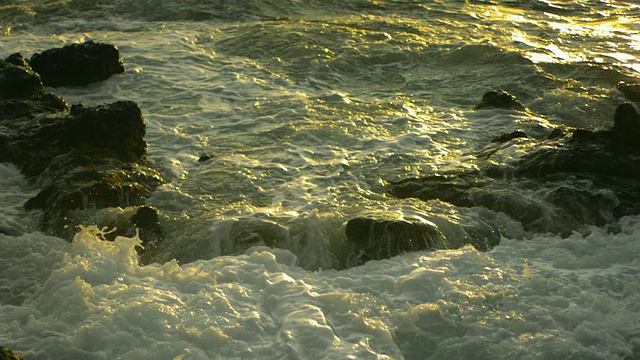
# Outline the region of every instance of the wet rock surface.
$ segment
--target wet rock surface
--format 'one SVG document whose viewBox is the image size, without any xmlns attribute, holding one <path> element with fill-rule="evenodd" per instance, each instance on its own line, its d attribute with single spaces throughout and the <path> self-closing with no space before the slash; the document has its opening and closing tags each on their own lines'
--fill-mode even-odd
<svg viewBox="0 0 640 360">
<path fill-rule="evenodd" d="M 91 83 L 104 80 L 115 74 L 124 72 L 123 61 L 116 46 L 111 44 L 98 43 L 88 41 L 81 44 L 73 44 L 60 48 L 50 49 L 41 53 L 34 54 L 29 61 L 32 68 L 42 77 L 42 81 L 45 86 L 85 86 Z"/>
<path fill-rule="evenodd" d="M 496 91 L 491 91 L 484 94 L 480 102 L 475 105 L 473 109 L 475 110 L 496 108 L 505 109 L 517 110 L 522 111 L 527 110 L 523 103 L 516 99 L 516 97 L 509 93 L 503 90 L 494 90 Z"/>
<path fill-rule="evenodd" d="M 412 251 L 445 249 L 451 247 L 445 241 L 443 235 L 435 225 L 428 223 L 413 222 L 402 220 L 385 220 L 366 218 L 356 218 L 350 220 L 346 223 L 345 230 L 348 241 L 354 245 L 353 254 L 350 258 L 351 266 L 362 264 L 370 260 L 379 260 L 388 258 Z"/>
<path fill-rule="evenodd" d="M 617 84 L 616 88 L 627 98 L 632 101 L 636 102 L 640 102 L 640 84 L 636 83 L 629 83 L 621 82 Z"/>
<path fill-rule="evenodd" d="M 76 226 L 100 208 L 139 206 L 162 181 L 160 174 L 146 164 L 145 124 L 139 107 L 132 101 L 122 101 L 88 108 L 80 104 L 69 107 L 63 99 L 45 90 L 42 79 L 49 85 L 80 85 L 104 79 L 114 73 L 121 72 L 122 62 L 114 46 L 89 42 L 38 53 L 28 62 L 18 53 L 0 61 L 0 161 L 13 163 L 35 184 L 43 189 L 36 196 L 26 202 L 25 209 L 42 209 L 42 229 L 48 233 L 70 239 L 77 230 Z M 161 233 L 157 228 L 157 223 L 142 214 L 135 221 L 155 236 Z M 67 77 L 70 81 L 64 82 L 58 79 Z"/>
<path fill-rule="evenodd" d="M 0 346 L 0 360 L 23 360 L 23 357 L 20 356 L 16 354 L 7 348 L 2 346 Z"/>
<path fill-rule="evenodd" d="M 589 225 L 608 226 L 611 231 L 616 231 L 618 218 L 628 215 L 640 214 L 640 137 L 640 111 L 635 104 L 626 103 L 618 106 L 613 117 L 615 126 L 604 130 L 577 129 L 562 127 L 550 130 L 546 137 L 529 137 L 522 129 L 497 136 L 483 149 L 475 154 L 478 166 L 475 170 L 453 171 L 416 178 L 410 178 L 387 183 L 387 194 L 398 199 L 418 199 L 426 202 L 439 201 L 461 208 L 485 209 L 495 215 L 501 214 L 521 224 L 525 233 L 548 233 L 568 236 L 575 232 L 589 233 Z M 436 236 L 446 222 L 440 222 L 436 227 L 428 229 L 414 223 L 370 218 L 356 218 L 347 222 L 345 228 L 348 242 L 355 249 L 350 256 L 359 264 L 370 259 L 388 258 L 408 251 L 453 248 L 470 245 L 480 250 L 487 250 L 499 243 L 501 229 L 497 222 L 479 222 L 478 232 L 467 226 L 463 237 L 445 231 Z M 488 92 L 474 109 L 493 107 L 520 110 L 526 109 L 514 96 L 502 91 Z M 626 88 L 626 96 L 633 98 L 636 86 Z"/>
<path fill-rule="evenodd" d="M 508 163 L 497 161 L 502 151 L 514 146 L 521 136 L 509 137 L 502 141 L 496 141 L 478 154 L 480 167 L 478 171 L 452 173 L 407 179 L 389 184 L 388 193 L 397 198 L 416 198 L 425 201 L 436 199 L 462 207 L 482 207 L 506 214 L 522 223 L 525 230 L 537 233 L 551 233 L 567 235 L 591 225 L 606 225 L 625 215 L 640 214 L 640 196 L 637 191 L 640 186 L 640 144 L 637 140 L 640 135 L 640 112 L 633 104 L 621 104 L 614 115 L 615 126 L 609 129 L 597 131 L 582 129 L 566 129 L 555 133 L 546 140 L 538 142 L 523 156 Z"/>
</svg>

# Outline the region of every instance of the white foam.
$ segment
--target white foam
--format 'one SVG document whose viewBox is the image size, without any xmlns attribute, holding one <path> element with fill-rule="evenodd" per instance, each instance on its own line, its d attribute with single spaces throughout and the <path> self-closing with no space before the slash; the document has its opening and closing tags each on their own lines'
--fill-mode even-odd
<svg viewBox="0 0 640 360">
<path fill-rule="evenodd" d="M 637 261 L 640 250 L 640 218 L 624 218 L 621 234 L 611 235 L 595 228 L 587 237 L 577 234 L 565 239 L 544 235 L 529 241 L 503 240 L 502 245 L 485 254 L 468 247 L 459 250 L 412 253 L 342 271 L 307 272 L 296 266 L 297 260 L 291 252 L 263 247 L 250 249 L 246 255 L 202 260 L 180 266 L 174 261 L 140 267 L 135 250 L 139 239 L 119 237 L 115 242 L 97 241 L 96 229 L 88 226 L 69 243 L 35 234 L 18 238 L 0 237 L 2 247 L 17 255 L 2 258 L 4 273 L 38 288 L 20 306 L 0 305 L 0 341 L 31 359 L 81 358 L 172 359 L 240 358 L 245 359 L 282 358 L 407 358 L 562 358 L 572 354 L 586 358 L 613 358 L 632 355 L 640 327 L 640 272 Z"/>
</svg>

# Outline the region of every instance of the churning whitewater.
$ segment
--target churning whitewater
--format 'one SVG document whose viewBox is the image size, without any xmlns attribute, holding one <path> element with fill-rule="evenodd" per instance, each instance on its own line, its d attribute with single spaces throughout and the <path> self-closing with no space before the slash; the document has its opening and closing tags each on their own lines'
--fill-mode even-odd
<svg viewBox="0 0 640 360">
<path fill-rule="evenodd" d="M 31 359 L 640 359 L 640 217 L 633 197 L 623 198 L 620 188 L 637 180 L 572 170 L 545 176 L 521 167 L 554 151 L 591 148 L 578 139 L 603 139 L 622 127 L 613 117 L 620 105 L 637 103 L 621 84 L 640 84 L 640 6 L 631 1 L 414 1 L 366 0 L 322 1 L 116 0 L 0 1 L 0 59 L 20 52 L 26 59 L 45 50 L 90 40 L 117 45 L 126 71 L 90 85 L 47 87 L 70 103 L 89 107 L 124 100 L 135 101 L 145 117 L 148 164 L 165 179 L 143 204 L 158 211 L 162 237 L 142 248 L 142 235 L 133 231 L 106 242 L 107 232 L 124 225 L 137 209 L 112 207 L 89 211 L 83 220 L 57 219 L 76 235 L 66 240 L 41 227 L 44 212 L 23 207 L 47 185 L 26 177 L 14 163 L 0 163 L 0 345 Z M 394 252 L 371 241 L 406 241 L 417 232 L 437 242 L 433 249 Z M 485 93 L 501 89 L 517 99 L 512 108 L 478 106 Z M 405 196 L 397 195 L 416 183 L 426 187 Z M 353 243 L 366 230 L 367 246 Z M 8 130 L 0 118 L 0 142 Z M 430 185 L 440 193 L 429 197 Z M 376 226 L 394 224 L 377 233 Z"/>
</svg>

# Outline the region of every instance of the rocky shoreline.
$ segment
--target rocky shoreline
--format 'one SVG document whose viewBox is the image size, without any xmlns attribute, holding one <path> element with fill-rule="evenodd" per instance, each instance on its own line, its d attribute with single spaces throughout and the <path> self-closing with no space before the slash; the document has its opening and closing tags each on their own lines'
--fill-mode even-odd
<svg viewBox="0 0 640 360">
<path fill-rule="evenodd" d="M 162 234 L 157 210 L 144 205 L 145 199 L 163 182 L 161 175 L 148 164 L 146 159 L 145 124 L 140 109 L 131 100 L 91 107 L 79 104 L 69 107 L 62 98 L 46 90 L 45 86 L 82 86 L 124 72 L 123 62 L 115 45 L 88 42 L 37 53 L 28 60 L 16 53 L 0 61 L 0 161 L 14 163 L 41 192 L 25 203 L 26 210 L 42 210 L 41 227 L 44 232 L 71 240 L 78 225 L 88 223 L 97 210 L 110 207 L 135 208 L 126 224 L 104 238 L 111 240 L 117 235 L 132 234 L 138 229 L 145 246 L 158 242 Z M 548 131 L 546 139 L 529 137 L 523 129 L 500 135 L 476 155 L 478 166 L 477 170 L 406 179 L 387 184 L 387 195 L 397 199 L 415 198 L 424 201 L 438 200 L 460 208 L 482 207 L 506 215 L 522 224 L 524 230 L 533 233 L 552 233 L 566 236 L 589 225 L 611 225 L 614 231 L 616 220 L 623 216 L 640 213 L 640 197 L 635 190 L 640 186 L 640 145 L 636 140 L 640 134 L 640 111 L 630 102 L 619 106 L 614 116 L 614 128 L 603 130 L 556 128 Z M 366 215 L 348 220 L 344 226 L 349 252 L 347 266 L 356 266 L 370 260 L 389 258 L 408 251 L 456 248 L 469 244 L 484 252 L 500 243 L 501 230 L 484 223 L 482 229 L 464 228 L 462 237 L 449 235 L 435 223 L 448 220 L 431 221 L 379 218 Z M 513 111 L 529 111 L 523 103 L 504 90 L 488 92 L 474 107 L 474 111 L 497 108 Z M 620 83 L 617 89 L 632 102 L 640 99 L 640 85 Z M 523 148 L 525 155 L 512 162 L 503 162 L 515 148 Z M 256 242 L 242 243 L 238 252 Z M 250 230 L 261 240 L 261 229 Z M 208 160 L 204 154 L 199 161 Z"/>
<path fill-rule="evenodd" d="M 614 127 L 603 130 L 578 129 L 561 127 L 549 130 L 546 138 L 540 139 L 528 136 L 525 131 L 518 130 L 498 136 L 476 155 L 478 169 L 462 172 L 454 172 L 390 182 L 387 186 L 387 195 L 399 199 L 415 198 L 426 202 L 435 200 L 447 203 L 459 208 L 485 208 L 497 214 L 504 214 L 521 223 L 524 230 L 530 233 L 550 233 L 566 237 L 575 232 L 586 232 L 589 225 L 608 226 L 610 231 L 617 232 L 616 221 L 623 216 L 640 214 L 640 142 L 640 112 L 634 103 L 619 104 L 614 116 Z M 420 220 L 415 221 L 366 217 L 351 220 L 346 223 L 347 237 L 351 245 L 350 266 L 359 265 L 369 260 L 388 258 L 409 251 L 457 248 L 468 245 L 485 252 L 500 243 L 501 228 L 484 223 L 476 229 L 465 229 L 455 237 L 447 237 L 436 225 Z M 512 95 L 500 90 L 486 93 L 473 110 L 498 108 L 514 111 L 528 111 L 524 105 Z M 640 85 L 619 84 L 618 89 L 631 101 L 640 99 Z M 511 159 L 513 153 L 525 153 L 517 159 Z"/>
<path fill-rule="evenodd" d="M 34 54 L 29 60 L 16 53 L 0 61 L 0 162 L 14 163 L 33 185 L 41 190 L 24 204 L 25 210 L 42 211 L 40 227 L 43 232 L 71 241 L 79 225 L 90 224 L 96 212 L 105 208 L 133 208 L 126 223 L 113 232 L 102 234 L 105 240 L 138 232 L 146 248 L 152 248 L 162 240 L 158 210 L 145 205 L 145 201 L 163 181 L 162 177 L 147 161 L 144 118 L 138 105 L 130 100 L 90 107 L 77 104 L 70 107 L 62 98 L 46 90 L 45 86 L 83 86 L 123 72 L 123 61 L 114 45 L 88 42 Z M 614 127 L 603 130 L 595 130 L 560 127 L 548 130 L 545 138 L 529 136 L 525 130 L 519 130 L 499 135 L 476 155 L 478 166 L 474 171 L 454 172 L 389 182 L 386 187 L 386 195 L 399 201 L 410 198 L 426 202 L 439 201 L 461 208 L 483 208 L 520 222 L 524 230 L 531 233 L 550 233 L 564 236 L 583 231 L 590 225 L 609 226 L 610 231 L 616 232 L 616 221 L 623 216 L 640 214 L 640 126 L 640 112 L 635 102 L 640 101 L 640 85 L 620 83 L 617 88 L 629 101 L 620 105 L 614 115 Z M 469 244 L 484 252 L 499 244 L 502 235 L 500 228 L 482 222 L 476 227 L 465 227 L 453 237 L 439 225 L 448 221 L 434 213 L 432 219 L 394 219 L 365 215 L 349 219 L 343 226 L 348 248 L 347 267 L 360 265 L 368 261 L 384 259 L 412 251 L 460 248 Z M 257 243 L 277 247 L 287 243 L 288 229 L 268 221 L 239 222 L 230 253 L 240 253 Z M 523 103 L 507 92 L 499 90 L 485 94 L 473 111 L 500 108 L 509 111 L 529 111 Z M 20 358 L 3 347 L 2 358 Z M 506 162 L 516 148 L 523 156 Z M 204 154 L 198 161 L 207 161 L 210 156 Z M 110 227 L 114 224 L 97 224 Z"/>
<path fill-rule="evenodd" d="M 86 107 L 80 104 L 69 107 L 62 98 L 46 90 L 44 86 L 83 86 L 96 81 L 102 81 L 125 70 L 116 46 L 89 41 L 82 44 L 76 44 L 35 54 L 28 60 L 16 53 L 0 61 L 0 161 L 14 163 L 30 182 L 42 190 L 24 205 L 27 210 L 42 209 L 41 228 L 44 232 L 70 240 L 77 231 L 76 227 L 88 219 L 99 209 L 109 207 L 139 207 L 138 223 L 150 226 L 157 233 L 157 216 L 149 215 L 156 210 L 141 206 L 149 195 L 162 181 L 160 174 L 148 165 L 146 159 L 145 124 L 140 109 L 134 102 L 124 101 L 93 107 Z M 117 235 L 130 233 L 135 226 L 135 219 L 130 221 L 130 228 L 123 228 L 109 235 L 112 239 Z"/>
</svg>

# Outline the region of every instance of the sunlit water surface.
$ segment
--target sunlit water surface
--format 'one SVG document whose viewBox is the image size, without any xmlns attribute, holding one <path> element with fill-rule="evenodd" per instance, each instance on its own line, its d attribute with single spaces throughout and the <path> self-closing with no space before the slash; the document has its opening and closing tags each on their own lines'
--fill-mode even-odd
<svg viewBox="0 0 640 360">
<path fill-rule="evenodd" d="M 224 1 L 202 0 L 118 1 L 0 1 L 0 57 L 19 51 L 26 57 L 45 49 L 88 40 L 116 43 L 125 62 L 125 73 L 86 87 L 49 89 L 73 104 L 95 105 L 123 99 L 137 101 L 146 119 L 149 161 L 167 180 L 146 203 L 160 209 L 167 238 L 144 267 L 139 265 L 135 249 L 137 238 L 120 238 L 113 243 L 99 241 L 97 229 L 88 226 L 70 243 L 35 231 L 36 214 L 26 214 L 21 205 L 37 192 L 11 164 L 0 165 L 0 219 L 13 235 L 0 235 L 0 342 L 31 359 L 625 359 L 640 359 L 640 217 L 622 218 L 617 235 L 596 227 L 567 237 L 530 234 L 508 216 L 479 208 L 458 208 L 437 201 L 395 200 L 384 194 L 387 181 L 478 167 L 474 154 L 498 134 L 521 128 L 533 134 L 560 124 L 599 129 L 611 126 L 615 107 L 626 100 L 613 88 L 620 81 L 635 82 L 640 76 L 640 6 L 624 1 L 315 1 Z M 489 222 L 504 230 L 502 243 L 487 254 L 468 247 L 457 250 L 411 253 L 345 270 L 344 222 L 356 216 L 373 215 L 395 218 L 418 218 L 434 212 L 454 223 Z M 259 220 L 280 225 L 290 235 L 281 249 L 257 247 L 225 257 L 234 224 Z M 470 111 L 486 90 L 506 89 L 526 104 L 528 112 L 497 110 Z M 107 209 L 97 216 L 119 217 L 127 209 Z M 212 157 L 204 163 L 196 160 L 205 153 Z"/>
</svg>

